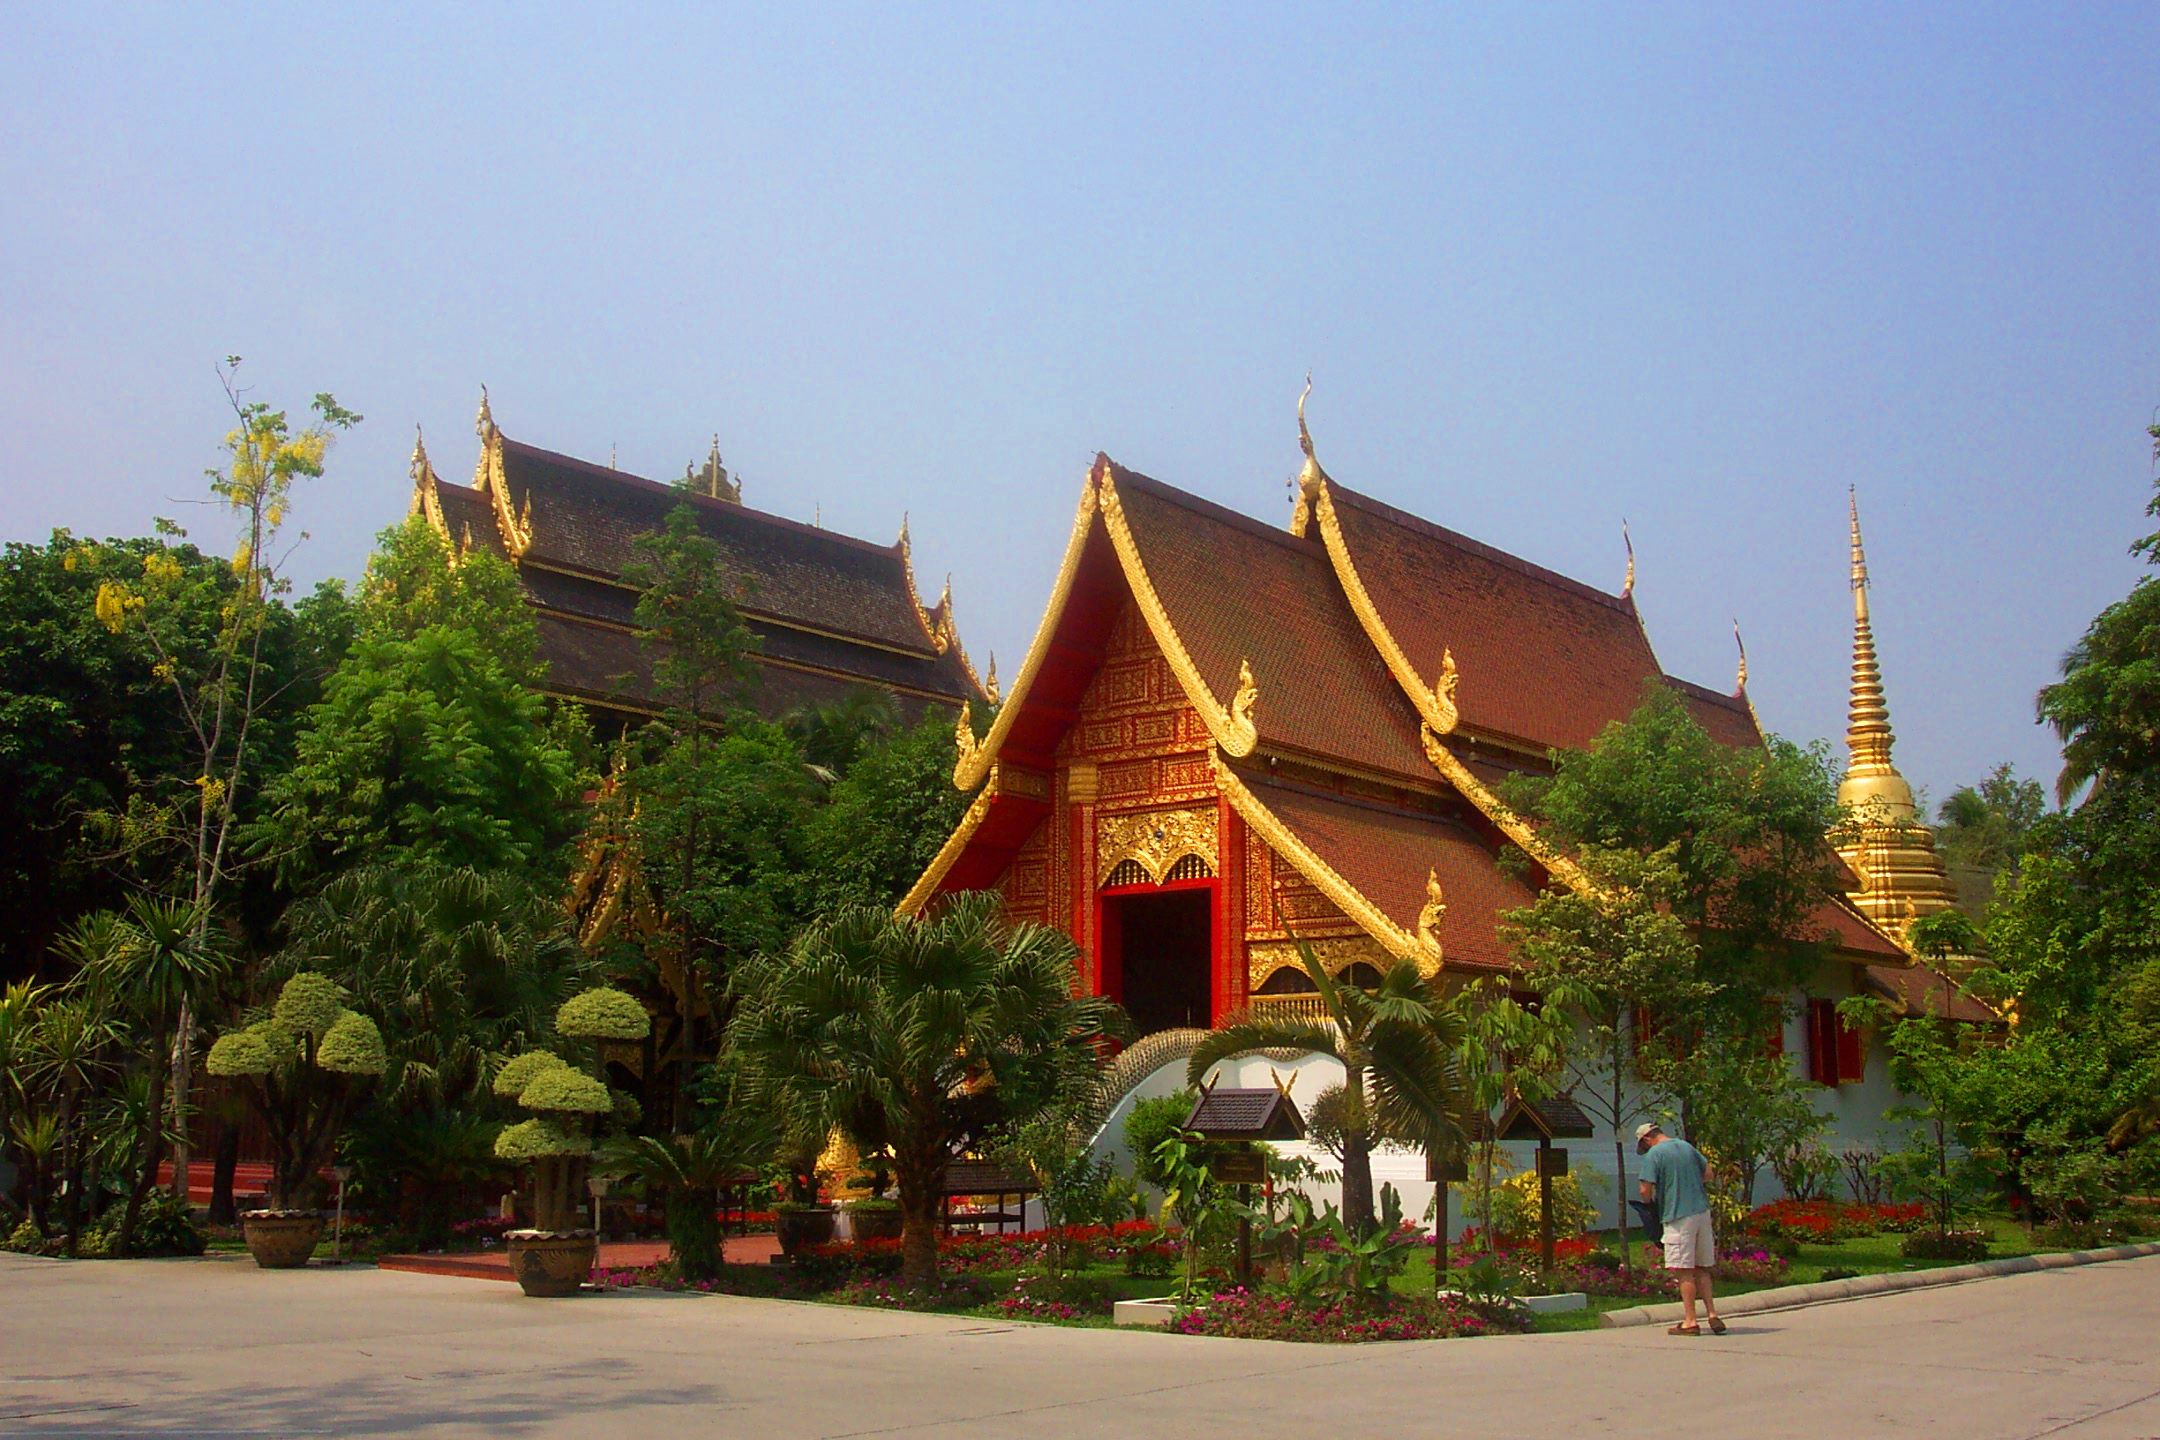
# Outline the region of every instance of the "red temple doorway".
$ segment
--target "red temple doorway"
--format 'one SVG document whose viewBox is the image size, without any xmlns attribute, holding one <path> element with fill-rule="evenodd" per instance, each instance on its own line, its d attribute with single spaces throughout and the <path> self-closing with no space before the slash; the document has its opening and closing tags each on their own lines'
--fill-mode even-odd
<svg viewBox="0 0 2160 1440">
<path fill-rule="evenodd" d="M 1103 896 L 1103 973 L 1105 992 L 1122 1003 L 1140 1035 L 1173 1028 L 1208 1028 L 1212 1023 L 1212 978 L 1214 886 L 1212 882 L 1187 888 L 1144 890 Z"/>
</svg>

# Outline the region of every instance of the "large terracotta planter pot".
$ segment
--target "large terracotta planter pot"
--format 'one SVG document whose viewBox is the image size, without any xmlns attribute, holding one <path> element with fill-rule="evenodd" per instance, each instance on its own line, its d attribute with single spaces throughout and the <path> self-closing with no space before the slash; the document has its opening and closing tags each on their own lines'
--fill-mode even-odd
<svg viewBox="0 0 2160 1440">
<path fill-rule="evenodd" d="M 243 1236 L 250 1253 L 260 1268 L 298 1268 L 306 1265 L 322 1235 L 325 1223 L 321 1212 L 312 1210 L 249 1211 L 242 1216 Z"/>
<path fill-rule="evenodd" d="M 899 1240 L 903 1235 L 904 1215 L 897 1207 L 887 1208 L 849 1209 L 849 1216 L 853 1237 L 856 1241 L 883 1240 Z"/>
<path fill-rule="evenodd" d="M 595 1231 L 583 1229 L 567 1231 L 514 1230 L 504 1236 L 511 1271 L 527 1297 L 558 1297 L 576 1294 L 588 1278 L 598 1251 Z"/>
<path fill-rule="evenodd" d="M 821 1205 L 806 1209 L 781 1209 L 776 1212 L 776 1234 L 783 1253 L 793 1255 L 804 1247 L 829 1243 L 834 1237 L 836 1213 L 832 1206 Z"/>
</svg>

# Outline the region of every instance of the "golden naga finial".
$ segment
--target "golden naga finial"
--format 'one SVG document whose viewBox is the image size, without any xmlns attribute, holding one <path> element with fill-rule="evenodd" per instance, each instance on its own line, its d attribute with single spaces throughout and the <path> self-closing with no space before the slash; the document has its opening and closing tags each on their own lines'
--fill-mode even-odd
<svg viewBox="0 0 2160 1440">
<path fill-rule="evenodd" d="M 989 657 L 988 667 L 984 683 L 984 690 L 987 698 L 993 706 L 1000 702 L 995 655 L 993 651 Z"/>
<path fill-rule="evenodd" d="M 1329 478 L 1318 462 L 1305 417 L 1305 403 L 1312 390 L 1312 379 L 1309 371 L 1296 407 L 1300 448 L 1304 458 L 1298 481 L 1298 496 L 1291 525 L 1292 532 L 1302 534 L 1319 496 L 1322 485 Z"/>
<path fill-rule="evenodd" d="M 1226 753 L 1239 757 L 1251 754 L 1257 743 L 1255 712 L 1259 691 L 1248 659 L 1241 659 L 1238 684 L 1228 711 L 1228 736 L 1221 742 Z"/>
<path fill-rule="evenodd" d="M 492 413 L 487 387 L 483 385 L 479 408 L 476 420 L 476 434 L 486 442 L 497 429 Z"/>
<path fill-rule="evenodd" d="M 1628 521 L 1623 517 L 1623 541 L 1626 552 L 1626 566 L 1621 599 L 1630 598 L 1636 581 L 1636 560 L 1629 531 Z"/>
<path fill-rule="evenodd" d="M 1438 932 L 1438 927 L 1448 909 L 1436 867 L 1429 869 L 1425 900 L 1416 923 L 1416 934 L 1419 945 L 1426 950 L 1437 960 L 1445 958 Z"/>
<path fill-rule="evenodd" d="M 1458 668 L 1450 647 L 1444 647 L 1441 671 L 1433 692 L 1433 712 L 1426 723 L 1437 734 L 1453 733 L 1460 721 L 1456 701 L 1459 679 Z"/>
<path fill-rule="evenodd" d="M 1747 688 L 1749 677 L 1748 659 L 1743 637 L 1736 616 L 1733 621 L 1733 633 L 1738 653 L 1738 658 L 1735 695 L 1744 695 Z"/>
<path fill-rule="evenodd" d="M 418 483 L 433 480 L 433 473 L 425 449 L 422 428 L 416 424 L 416 436 L 411 458 L 409 472 L 410 477 Z"/>
<path fill-rule="evenodd" d="M 955 770 L 956 784 L 960 783 L 958 777 L 968 769 L 978 750 L 978 743 L 972 727 L 970 702 L 963 699 L 960 704 L 956 720 L 955 735 L 958 758 Z"/>
</svg>

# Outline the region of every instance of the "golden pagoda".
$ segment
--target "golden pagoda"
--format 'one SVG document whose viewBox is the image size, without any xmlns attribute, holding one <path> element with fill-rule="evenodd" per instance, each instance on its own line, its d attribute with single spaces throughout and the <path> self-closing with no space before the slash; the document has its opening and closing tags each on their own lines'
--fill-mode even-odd
<svg viewBox="0 0 2160 1440">
<path fill-rule="evenodd" d="M 1850 765 L 1838 789 L 1838 801 L 1848 810 L 1848 821 L 1832 836 L 1837 852 L 1857 876 L 1858 886 L 1848 892 L 1855 906 L 1871 921 L 1901 941 L 1916 918 L 1953 908 L 1957 894 L 1933 845 L 1932 831 L 1918 818 L 1913 791 L 1891 760 L 1893 737 L 1871 626 L 1868 597 L 1869 582 L 1855 495 L 1850 500 L 1852 586 L 1855 616 L 1848 738 Z"/>
</svg>

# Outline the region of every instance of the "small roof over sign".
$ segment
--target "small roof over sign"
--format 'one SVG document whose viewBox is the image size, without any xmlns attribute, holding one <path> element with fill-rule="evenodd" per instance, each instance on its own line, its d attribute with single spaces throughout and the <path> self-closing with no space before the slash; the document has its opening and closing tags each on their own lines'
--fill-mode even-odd
<svg viewBox="0 0 2160 1440">
<path fill-rule="evenodd" d="M 1306 1124 L 1294 1103 L 1284 1091 L 1274 1088 L 1216 1088 L 1203 1091 L 1182 1127 L 1212 1141 L 1293 1141 L 1303 1138 Z"/>
<path fill-rule="evenodd" d="M 1573 1100 L 1565 1095 L 1534 1101 L 1517 1098 L 1510 1101 L 1493 1124 L 1498 1139 L 1512 1141 L 1516 1140 L 1587 1139 L 1595 1133 L 1592 1122 Z"/>
</svg>

